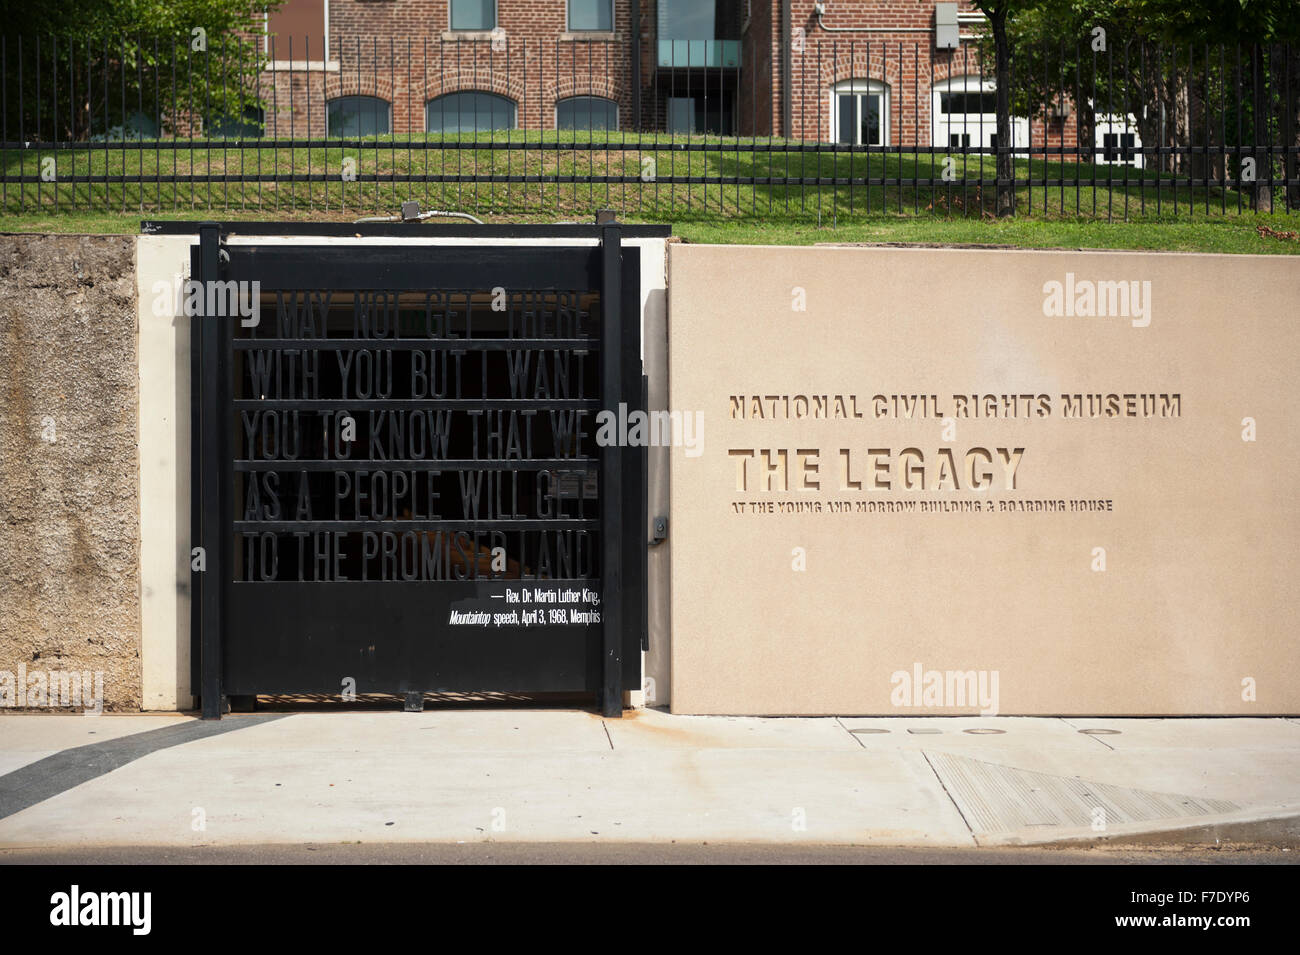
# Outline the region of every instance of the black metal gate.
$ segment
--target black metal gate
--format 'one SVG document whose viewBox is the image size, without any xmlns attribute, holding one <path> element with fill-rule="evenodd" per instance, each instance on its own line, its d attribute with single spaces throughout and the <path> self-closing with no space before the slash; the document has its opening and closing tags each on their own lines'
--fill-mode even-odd
<svg viewBox="0 0 1300 955">
<path fill-rule="evenodd" d="M 617 439 L 642 403 L 638 250 L 623 251 L 619 224 L 572 228 L 572 235 L 598 236 L 599 244 L 471 246 L 228 244 L 220 225 L 204 223 L 191 259 L 198 301 L 192 323 L 192 527 L 195 555 L 191 604 L 195 672 L 204 718 L 220 718 L 225 698 L 263 694 L 403 693 L 412 707 L 428 692 L 595 692 L 606 715 L 621 713 L 624 686 L 637 686 L 646 628 L 646 478 L 644 449 Z M 597 439 L 605 410 L 613 414 L 615 442 Z"/>
</svg>

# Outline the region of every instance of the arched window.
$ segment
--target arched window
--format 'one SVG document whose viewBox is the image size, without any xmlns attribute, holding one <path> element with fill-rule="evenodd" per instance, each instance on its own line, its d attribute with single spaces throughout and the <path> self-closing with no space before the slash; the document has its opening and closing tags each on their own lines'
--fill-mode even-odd
<svg viewBox="0 0 1300 955">
<path fill-rule="evenodd" d="M 345 96 L 329 100 L 327 104 L 327 135 L 331 137 L 348 138 L 388 134 L 390 130 L 390 104 L 381 98 L 370 96 Z"/>
<path fill-rule="evenodd" d="M 453 133 L 511 129 L 515 128 L 517 109 L 514 101 L 503 96 L 481 91 L 464 91 L 443 95 L 427 102 L 425 125 L 427 133 Z"/>
<path fill-rule="evenodd" d="M 594 96 L 575 96 L 557 101 L 556 107 L 556 128 L 560 130 L 601 130 L 618 128 L 618 104 L 612 100 Z"/>
<path fill-rule="evenodd" d="M 830 119 L 831 123 L 830 138 L 834 142 L 852 145 L 889 145 L 889 87 L 881 81 L 866 79 L 850 79 L 835 84 L 831 90 Z"/>
</svg>

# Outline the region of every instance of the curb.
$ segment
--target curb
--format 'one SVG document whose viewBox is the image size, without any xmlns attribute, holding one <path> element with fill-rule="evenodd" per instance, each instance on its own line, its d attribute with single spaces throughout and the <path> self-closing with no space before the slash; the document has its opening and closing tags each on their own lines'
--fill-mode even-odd
<svg viewBox="0 0 1300 955">
<path fill-rule="evenodd" d="M 1250 819 L 1229 819 L 1177 827 L 1102 835 L 1079 835 L 1041 842 L 1019 842 L 1018 845 L 1048 848 L 1117 847 L 1189 847 L 1300 848 L 1300 813 L 1289 811 Z"/>
</svg>

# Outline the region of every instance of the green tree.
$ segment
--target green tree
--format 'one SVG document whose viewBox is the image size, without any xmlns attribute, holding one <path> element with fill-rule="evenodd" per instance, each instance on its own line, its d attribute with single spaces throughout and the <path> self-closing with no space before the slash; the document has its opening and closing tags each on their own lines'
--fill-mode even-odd
<svg viewBox="0 0 1300 955">
<path fill-rule="evenodd" d="M 1243 81 L 1245 101 L 1235 105 L 1242 114 L 1246 151 L 1238 158 L 1254 160 L 1256 184 L 1252 191 L 1256 208 L 1271 212 L 1275 191 L 1267 181 L 1268 173 L 1280 171 L 1289 181 L 1298 178 L 1297 155 L 1274 156 L 1268 148 L 1271 143 L 1300 148 L 1300 8 L 1294 0 L 1200 0 L 1192 5 L 1174 0 L 1114 0 L 1140 19 L 1144 29 L 1169 41 L 1193 47 L 1220 44 L 1233 49 L 1241 48 L 1245 57 Z M 1285 200 L 1292 209 L 1300 208 L 1300 184 L 1286 188 Z"/>
<path fill-rule="evenodd" d="M 0 1 L 4 27 L 4 119 L 12 136 L 73 139 L 149 136 L 164 132 L 217 135 L 223 127 L 235 126 L 261 108 L 256 79 L 264 60 L 261 41 L 262 11 L 279 7 L 283 0 L 254 3 L 244 0 L 58 0 L 52 3 Z"/>
<path fill-rule="evenodd" d="M 1271 156 L 1268 143 L 1300 145 L 1300 11 L 1293 0 L 1152 0 L 1022 0 L 1008 20 L 1006 40 L 1013 82 L 1009 107 L 1016 114 L 1046 118 L 1049 105 L 1072 104 L 1080 145 L 1090 149 L 1099 114 L 1133 115 L 1144 145 L 1219 145 L 1233 148 L 1232 163 L 1250 159 L 1258 176 L 1252 193 L 1259 208 L 1271 208 L 1273 191 L 1266 182 L 1270 168 L 1296 179 L 1296 156 Z M 1239 174 L 1211 151 L 1161 156 L 1162 169 L 1198 178 Z M 1293 207 L 1300 207 L 1300 186 L 1291 186 L 1287 196 Z M 991 35 L 985 47 L 997 44 Z"/>
<path fill-rule="evenodd" d="M 1015 211 L 1014 172 L 1014 158 L 1008 150 L 1012 141 L 1010 96 L 1011 82 L 1011 52 L 1008 30 L 1010 21 L 1032 8 L 1033 0 L 975 0 L 975 4 L 989 18 L 990 34 L 994 49 L 998 154 L 996 158 L 996 177 L 998 181 L 995 205 L 997 215 L 1002 217 L 1013 216 Z"/>
<path fill-rule="evenodd" d="M 1133 115 L 1146 146 L 1169 141 L 1165 126 L 1171 123 L 1186 131 L 1187 116 L 1177 92 L 1185 88 L 1187 65 L 1147 31 L 1140 29 L 1131 14 L 1123 9 L 1125 0 L 1040 0 L 1022 11 L 1008 27 L 1008 43 L 1013 66 L 1011 108 L 1015 114 L 1033 117 L 1043 122 L 1060 121 L 1062 137 L 1070 122 L 1074 123 L 1080 158 L 1094 161 L 1093 145 L 1099 117 Z"/>
</svg>

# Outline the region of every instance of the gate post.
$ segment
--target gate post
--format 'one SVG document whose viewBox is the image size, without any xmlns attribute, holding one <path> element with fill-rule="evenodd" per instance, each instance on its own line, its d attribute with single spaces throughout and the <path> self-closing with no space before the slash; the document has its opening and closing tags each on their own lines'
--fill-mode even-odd
<svg viewBox="0 0 1300 955">
<path fill-rule="evenodd" d="M 600 496 L 601 514 L 601 588 L 602 678 L 600 700 L 602 716 L 621 717 L 623 704 L 622 667 L 623 614 L 622 609 L 622 568 L 623 450 L 617 439 L 600 448 L 601 476 Z M 601 306 L 601 409 L 617 415 L 622 391 L 622 313 L 621 234 L 619 224 L 610 218 L 601 223 L 602 278 Z"/>
<path fill-rule="evenodd" d="M 203 719 L 221 719 L 223 707 L 222 643 L 227 544 L 230 528 L 223 505 L 228 493 L 225 482 L 229 461 L 227 450 L 228 417 L 223 397 L 226 392 L 225 325 L 214 316 L 206 316 L 201 306 L 191 318 L 191 523 L 193 544 L 203 548 L 204 570 L 191 570 L 191 625 L 198 633 L 201 660 L 200 693 Z M 220 265 L 220 226 L 216 223 L 200 223 L 197 255 L 192 258 L 192 276 L 204 291 L 200 299 L 205 302 L 207 283 L 218 280 Z"/>
</svg>

